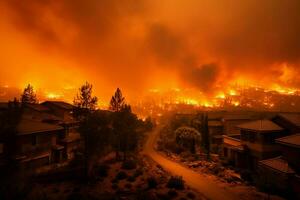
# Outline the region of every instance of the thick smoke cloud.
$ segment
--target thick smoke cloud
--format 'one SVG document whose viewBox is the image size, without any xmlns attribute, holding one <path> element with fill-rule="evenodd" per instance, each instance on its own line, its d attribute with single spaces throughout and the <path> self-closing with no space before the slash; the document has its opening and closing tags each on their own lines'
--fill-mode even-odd
<svg viewBox="0 0 300 200">
<path fill-rule="evenodd" d="M 300 73 L 300 13 L 300 1 L 296 0 L 283 1 L 279 0 L 244 0 L 220 0 L 216 1 L 206 0 L 192 0 L 188 1 L 176 0 L 100 0 L 91 0 L 87 1 L 75 0 L 64 0 L 60 1 L 50 0 L 41 1 L 35 0 L 22 1 L 8 0 L 0 5 L 6 11 L 1 17 L 14 27 L 13 31 L 20 33 L 24 38 L 35 46 L 38 52 L 44 52 L 46 59 L 55 59 L 57 55 L 78 64 L 87 77 L 98 87 L 106 88 L 110 92 L 116 86 L 122 87 L 131 92 L 141 91 L 151 87 L 153 82 L 158 82 L 166 86 L 165 74 L 169 72 L 179 86 L 196 88 L 203 92 L 211 92 L 218 85 L 223 85 L 238 77 L 242 77 L 266 86 L 271 83 L 276 83 L 291 87 L 300 87 L 300 83 L 296 78 Z M 15 63 L 9 69 L 21 69 Z M 56 63 L 61 63 L 59 58 Z M 62 62 L 60 69 L 64 67 Z M 20 76 L 16 74 L 11 76 Z M 35 59 L 34 55 L 31 60 Z"/>
</svg>

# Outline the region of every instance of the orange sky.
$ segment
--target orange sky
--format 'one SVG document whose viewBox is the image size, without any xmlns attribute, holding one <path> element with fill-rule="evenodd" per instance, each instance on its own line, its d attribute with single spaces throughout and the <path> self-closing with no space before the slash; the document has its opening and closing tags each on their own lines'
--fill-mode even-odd
<svg viewBox="0 0 300 200">
<path fill-rule="evenodd" d="M 6 0 L 0 2 L 0 84 L 12 87 L 22 88 L 28 83 L 32 83 L 36 89 L 42 93 L 64 95 L 70 99 L 80 84 L 87 80 L 94 85 L 95 91 L 100 100 L 107 101 L 117 86 L 121 87 L 129 98 L 135 99 L 150 89 L 185 88 L 194 88 L 195 91 L 210 94 L 229 84 L 253 84 L 268 87 L 278 84 L 285 87 L 300 88 L 299 76 L 300 72 L 300 0 L 283 1 L 279 0 L 155 0 L 91 0 L 87 1 L 75 0 L 30 0 L 24 1 Z"/>
</svg>

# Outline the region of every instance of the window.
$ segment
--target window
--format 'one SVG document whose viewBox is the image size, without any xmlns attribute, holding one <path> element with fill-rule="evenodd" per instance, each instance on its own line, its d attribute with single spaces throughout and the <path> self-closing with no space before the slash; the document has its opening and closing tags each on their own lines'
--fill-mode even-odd
<svg viewBox="0 0 300 200">
<path fill-rule="evenodd" d="M 37 136 L 36 135 L 32 135 L 32 144 L 34 147 L 37 143 Z"/>
</svg>

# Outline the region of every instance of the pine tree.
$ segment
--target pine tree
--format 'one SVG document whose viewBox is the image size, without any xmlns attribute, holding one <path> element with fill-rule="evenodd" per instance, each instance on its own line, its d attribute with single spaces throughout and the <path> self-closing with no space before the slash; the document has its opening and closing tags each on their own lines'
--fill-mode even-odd
<svg viewBox="0 0 300 200">
<path fill-rule="evenodd" d="M 125 104 L 125 99 L 122 94 L 121 90 L 118 87 L 114 95 L 115 96 L 112 96 L 110 103 L 110 110 L 114 112 L 120 112 L 124 106 Z"/>
<path fill-rule="evenodd" d="M 96 109 L 98 99 L 97 97 L 92 95 L 93 85 L 87 82 L 79 88 L 79 92 L 76 97 L 75 97 L 73 102 L 75 107 L 74 112 L 74 116 L 77 118 L 82 118 L 86 116 L 89 113 Z"/>
<path fill-rule="evenodd" d="M 24 90 L 22 95 L 21 96 L 21 101 L 22 105 L 29 104 L 33 104 L 38 102 L 37 99 L 36 95 L 34 91 L 33 86 L 32 87 L 29 83 L 26 88 Z"/>
</svg>

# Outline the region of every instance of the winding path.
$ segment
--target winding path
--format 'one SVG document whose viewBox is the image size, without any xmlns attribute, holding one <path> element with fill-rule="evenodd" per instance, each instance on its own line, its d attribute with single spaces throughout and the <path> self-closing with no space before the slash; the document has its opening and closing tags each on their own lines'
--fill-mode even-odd
<svg viewBox="0 0 300 200">
<path fill-rule="evenodd" d="M 144 147 L 143 153 L 151 157 L 154 161 L 162 166 L 166 170 L 172 174 L 182 176 L 187 185 L 203 194 L 206 198 L 213 200 L 232 200 L 239 199 L 238 196 L 229 191 L 228 191 L 221 187 L 216 183 L 208 179 L 204 176 L 196 172 L 177 163 L 168 159 L 161 154 L 155 151 L 154 146 L 155 148 L 156 141 L 158 137 L 160 128 L 158 126 L 154 131 L 150 133 L 148 138 Z"/>
</svg>

